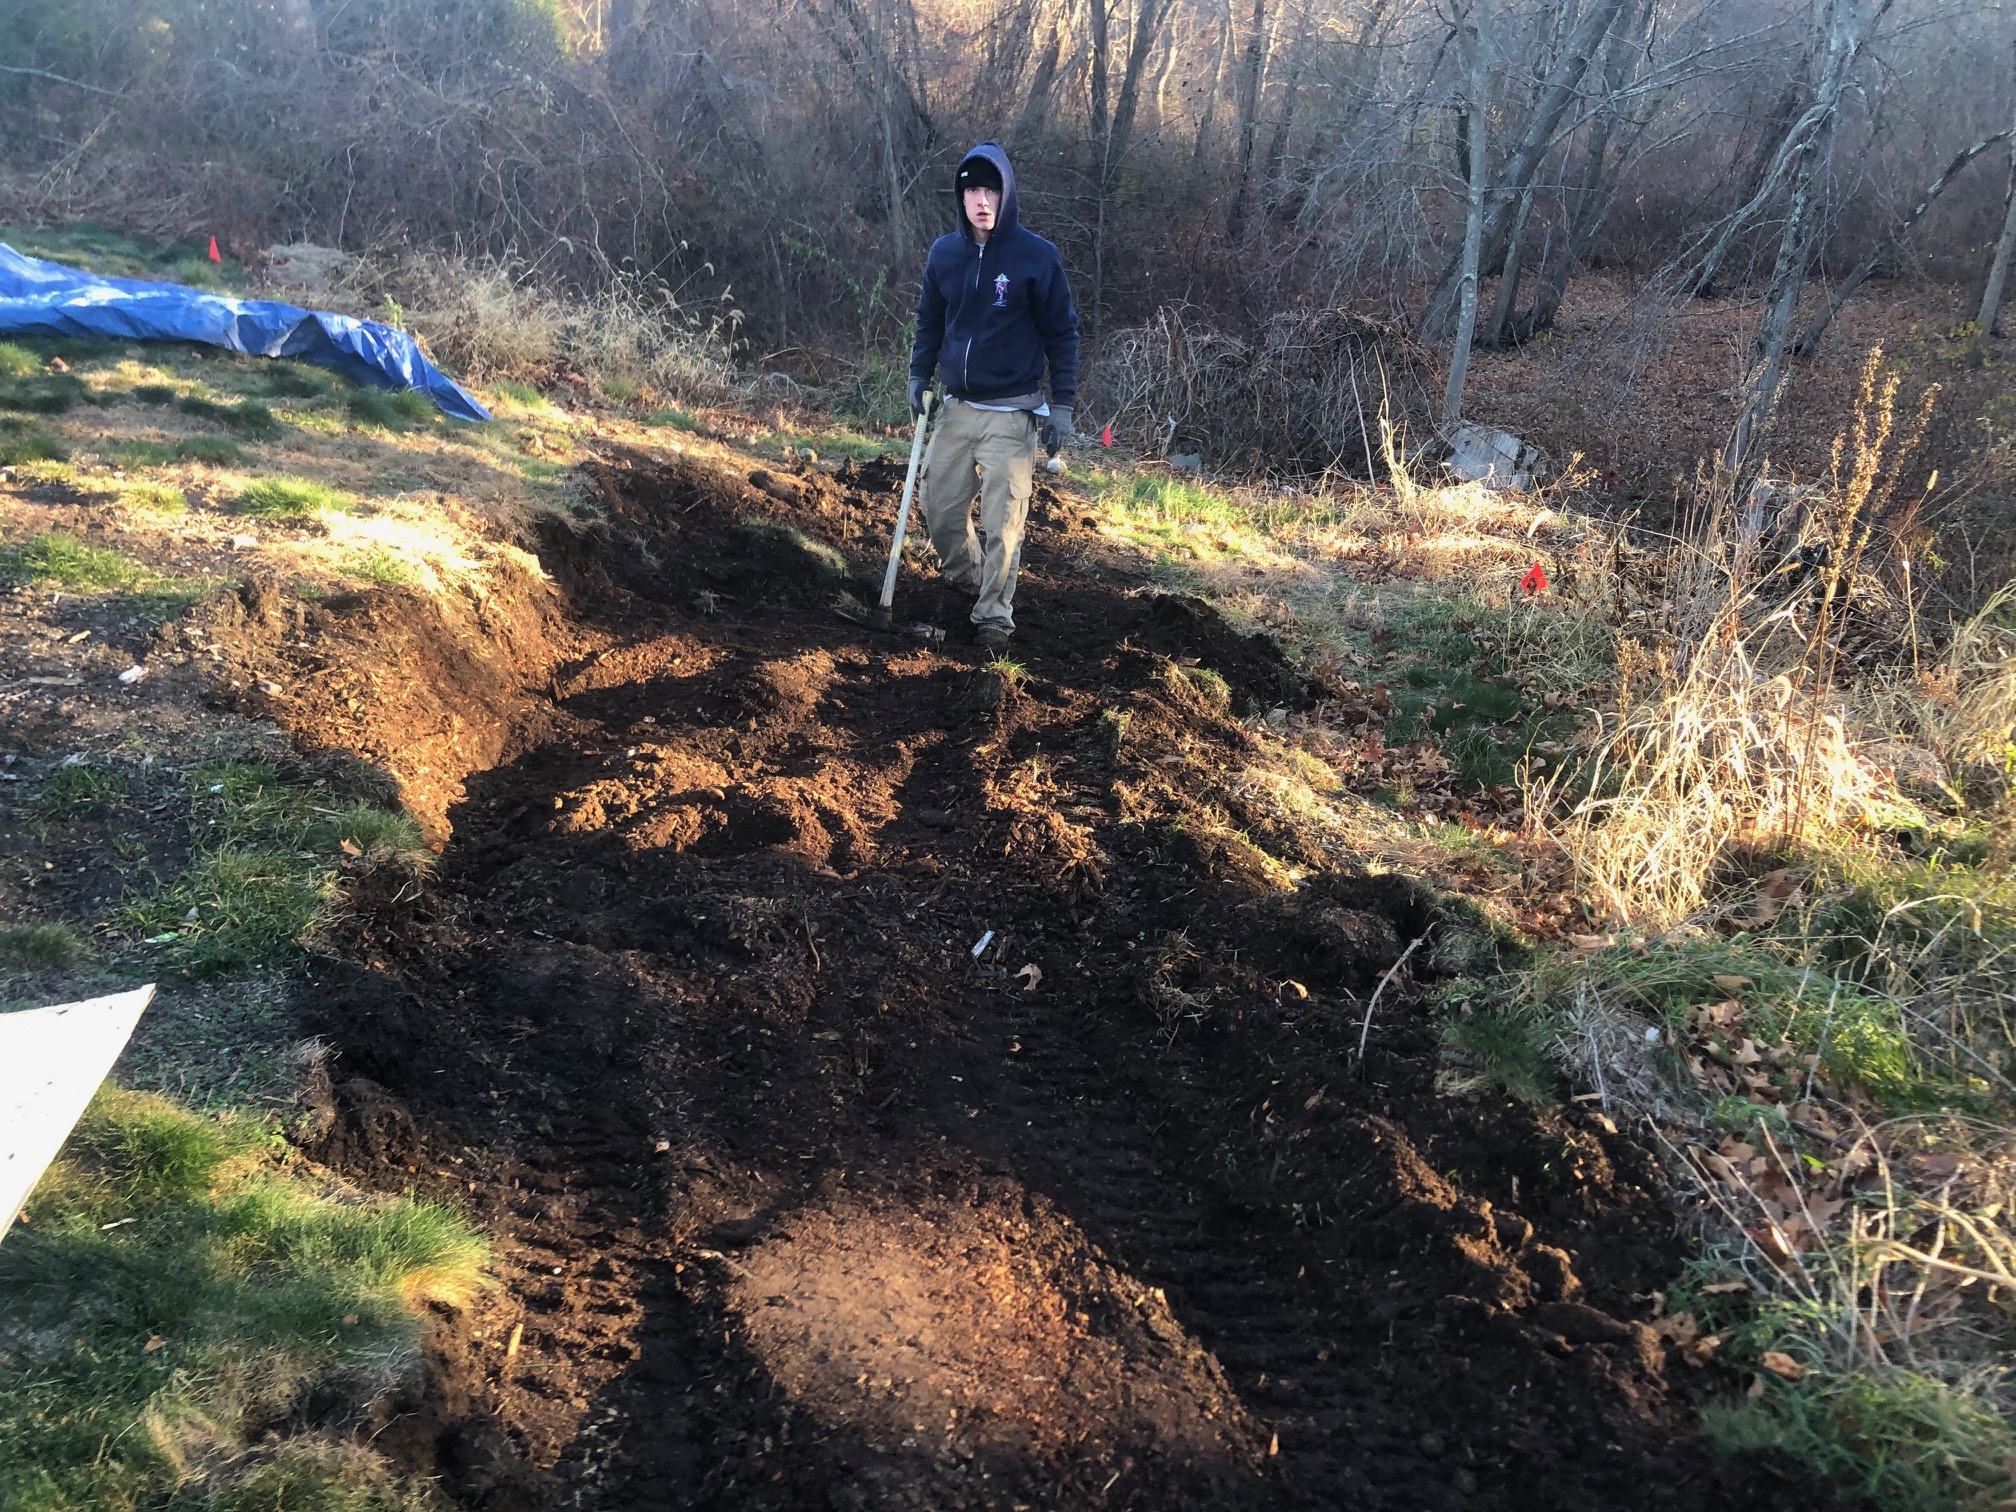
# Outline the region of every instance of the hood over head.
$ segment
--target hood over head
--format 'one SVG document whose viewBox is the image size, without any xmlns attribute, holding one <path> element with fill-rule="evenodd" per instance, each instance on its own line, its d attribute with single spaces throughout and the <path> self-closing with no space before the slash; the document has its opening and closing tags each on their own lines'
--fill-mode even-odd
<svg viewBox="0 0 2016 1512">
<path fill-rule="evenodd" d="M 965 211 L 961 182 L 970 165 L 985 165 L 998 175 L 1002 198 L 995 234 L 1012 231 L 1019 225 L 1019 216 L 1015 175 L 1006 153 L 998 143 L 987 141 L 977 145 L 963 157 L 955 174 L 954 187 L 955 207 L 961 234 L 971 240 L 975 235 Z M 987 176 L 983 168 L 981 175 L 983 182 Z"/>
</svg>

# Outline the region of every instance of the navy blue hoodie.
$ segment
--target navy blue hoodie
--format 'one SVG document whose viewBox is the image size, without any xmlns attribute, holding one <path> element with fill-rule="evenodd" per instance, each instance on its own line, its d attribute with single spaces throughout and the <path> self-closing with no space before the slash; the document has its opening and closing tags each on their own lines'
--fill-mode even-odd
<svg viewBox="0 0 2016 1512">
<path fill-rule="evenodd" d="M 983 246 L 976 238 L 965 212 L 963 196 L 954 188 L 960 230 L 937 239 L 927 255 L 917 306 L 911 376 L 927 380 L 940 370 L 948 393 L 984 404 L 1040 393 L 1047 359 L 1051 402 L 1061 405 L 1075 404 L 1079 340 L 1076 314 L 1061 258 L 1054 245 L 1020 225 L 1014 172 L 1005 153 L 996 143 L 984 142 L 966 156 L 989 160 L 1002 176 L 1002 198 L 996 226 Z"/>
</svg>

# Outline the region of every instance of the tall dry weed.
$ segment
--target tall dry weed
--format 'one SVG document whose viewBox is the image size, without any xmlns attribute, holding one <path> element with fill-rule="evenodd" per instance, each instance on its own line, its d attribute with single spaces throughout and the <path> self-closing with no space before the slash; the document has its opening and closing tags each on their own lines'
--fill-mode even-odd
<svg viewBox="0 0 2016 1512">
<path fill-rule="evenodd" d="M 424 253 L 383 260 L 357 260 L 339 280 L 335 292 L 355 313 L 382 316 L 389 310 L 426 345 L 432 355 L 455 371 L 476 380 L 554 381 L 574 373 L 617 397 L 643 396 L 673 403 L 707 402 L 725 398 L 737 384 L 732 350 L 740 315 L 726 302 L 690 306 L 664 284 L 630 272 L 611 271 L 594 292 L 570 294 L 541 285 L 526 269 L 499 261 Z"/>
<path fill-rule="evenodd" d="M 1835 442 L 1833 465 L 1823 487 L 1792 490 L 1722 475 L 1704 480 L 1698 517 L 1674 552 L 1657 630 L 1619 644 L 1619 700 L 1587 744 L 1586 760 L 1530 782 L 1529 814 L 1564 814 L 1557 834 L 1578 870 L 1584 894 L 1610 922 L 1668 927 L 1704 911 L 1717 870 L 1738 851 L 1767 852 L 1869 829 L 1902 809 L 1893 772 L 1870 748 L 1894 740 L 1894 729 L 1877 729 L 1862 663 L 1916 631 L 1890 569 L 1890 548 L 1915 518 L 1915 500 L 1897 507 L 1902 470 L 1923 434 L 1926 412 L 1900 437 L 1896 423 L 1896 378 L 1882 376 L 1879 351 L 1868 362 L 1853 428 Z"/>
</svg>

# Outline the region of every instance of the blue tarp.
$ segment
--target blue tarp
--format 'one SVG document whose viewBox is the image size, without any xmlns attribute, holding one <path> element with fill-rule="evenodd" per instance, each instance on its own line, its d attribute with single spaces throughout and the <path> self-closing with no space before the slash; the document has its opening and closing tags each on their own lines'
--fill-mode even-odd
<svg viewBox="0 0 2016 1512">
<path fill-rule="evenodd" d="M 23 255 L 0 242 L 0 335 L 190 341 L 260 356 L 292 358 L 334 369 L 358 383 L 381 389 L 418 389 L 449 415 L 477 422 L 492 418 L 482 404 L 428 361 L 410 335 L 381 323 L 269 301 L 241 299 L 179 285 L 102 276 Z"/>
</svg>

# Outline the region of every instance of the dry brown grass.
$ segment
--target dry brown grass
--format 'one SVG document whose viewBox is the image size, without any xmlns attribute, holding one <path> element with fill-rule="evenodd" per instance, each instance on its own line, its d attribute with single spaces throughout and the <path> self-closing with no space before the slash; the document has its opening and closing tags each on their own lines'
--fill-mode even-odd
<svg viewBox="0 0 2016 1512">
<path fill-rule="evenodd" d="M 1896 380 L 1881 378 L 1880 353 L 1868 360 L 1854 429 L 1837 440 L 1828 488 L 1799 496 L 1798 511 L 1771 512 L 1761 483 L 1740 492 L 1734 479 L 1709 479 L 1698 525 L 1674 550 L 1658 629 L 1620 644 L 1617 707 L 1605 715 L 1582 766 L 1535 778 L 1528 810 L 1538 823 L 1560 812 L 1559 838 L 1576 863 L 1585 895 L 1605 920 L 1670 929 L 1704 910 L 1714 878 L 1731 856 L 1833 842 L 1910 816 L 1892 772 L 1873 753 L 1893 739 L 1896 700 L 1878 697 L 1852 667 L 1874 640 L 1889 637 L 1893 650 L 1913 628 L 1891 587 L 1879 531 L 1900 540 L 1913 510 L 1897 507 L 1900 472 L 1922 434 L 1923 420 L 1900 437 L 1895 424 Z"/>
</svg>

